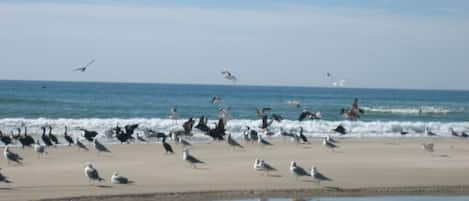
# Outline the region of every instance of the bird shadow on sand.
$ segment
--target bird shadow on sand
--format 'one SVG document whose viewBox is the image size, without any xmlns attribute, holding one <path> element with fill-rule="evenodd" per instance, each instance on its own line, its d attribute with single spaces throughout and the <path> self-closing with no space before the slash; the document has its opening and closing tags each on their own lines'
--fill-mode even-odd
<svg viewBox="0 0 469 201">
<path fill-rule="evenodd" d="M 450 158 L 452 157 L 447 154 L 440 154 L 438 155 L 432 155 L 433 157 L 446 158 Z"/>
<path fill-rule="evenodd" d="M 265 176 L 275 178 L 279 178 L 283 177 L 283 175 L 277 174 L 270 174 Z"/>
<path fill-rule="evenodd" d="M 6 191 L 13 190 L 13 188 L 7 187 L 0 187 L 0 191 Z"/>
<path fill-rule="evenodd" d="M 211 170 L 207 167 L 195 167 L 192 169 L 199 170 Z"/>
<path fill-rule="evenodd" d="M 341 192 L 345 191 L 339 187 L 329 186 L 325 186 L 322 188 L 329 190 L 340 192 Z"/>
<path fill-rule="evenodd" d="M 108 185 L 96 185 L 96 187 L 101 188 L 107 188 L 105 189 L 114 188 L 112 186 Z"/>
</svg>

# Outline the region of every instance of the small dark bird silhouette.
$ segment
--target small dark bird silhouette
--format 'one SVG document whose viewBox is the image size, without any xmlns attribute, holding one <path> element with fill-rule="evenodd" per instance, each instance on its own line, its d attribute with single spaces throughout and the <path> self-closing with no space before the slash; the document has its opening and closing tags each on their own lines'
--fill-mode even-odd
<svg viewBox="0 0 469 201">
<path fill-rule="evenodd" d="M 82 67 L 77 68 L 73 69 L 74 71 L 85 72 L 89 66 L 95 62 L 95 59 L 92 60 L 84 66 Z"/>
</svg>

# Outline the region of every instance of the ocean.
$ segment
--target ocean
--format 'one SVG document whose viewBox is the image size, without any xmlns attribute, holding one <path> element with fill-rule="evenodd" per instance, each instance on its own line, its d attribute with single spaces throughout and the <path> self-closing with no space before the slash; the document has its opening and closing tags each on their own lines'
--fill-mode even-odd
<svg viewBox="0 0 469 201">
<path fill-rule="evenodd" d="M 228 132 L 238 137 L 247 125 L 253 128 L 259 127 L 261 122 L 255 111 L 257 107 L 272 107 L 272 113 L 280 114 L 285 120 L 280 123 L 272 123 L 272 131 L 278 132 L 281 127 L 287 130 L 294 130 L 304 126 L 306 136 L 321 137 L 327 134 L 333 134 L 332 129 L 341 123 L 349 132 L 346 137 L 399 137 L 402 130 L 409 132 L 408 137 L 425 136 L 425 127 L 442 136 L 450 136 L 449 128 L 453 128 L 458 132 L 469 131 L 469 91 L 378 89 L 263 86 L 221 85 L 154 84 L 73 82 L 31 81 L 17 81 L 1 80 L 0 85 L 0 130 L 7 134 L 19 127 L 27 125 L 29 134 L 36 135 L 40 134 L 40 126 L 51 125 L 58 134 L 62 133 L 65 126 L 72 128 L 71 133 L 75 135 L 82 134 L 76 128 L 84 128 L 102 133 L 113 126 L 139 122 L 141 128 L 149 128 L 164 132 L 181 129 L 181 123 L 190 117 L 209 116 L 210 122 L 218 120 L 217 112 L 220 107 L 231 107 L 231 119 L 226 126 Z M 340 109 L 351 105 L 353 98 L 359 98 L 360 106 L 366 111 L 359 121 L 348 121 L 339 114 Z M 320 111 L 323 119 L 298 122 L 298 115 L 303 110 L 287 105 L 288 100 L 299 100 L 303 106 L 315 112 Z M 179 121 L 172 121 L 169 117 L 171 107 L 178 108 Z M 218 105 L 214 105 L 209 102 L 213 96 L 220 96 L 223 101 Z"/>
</svg>

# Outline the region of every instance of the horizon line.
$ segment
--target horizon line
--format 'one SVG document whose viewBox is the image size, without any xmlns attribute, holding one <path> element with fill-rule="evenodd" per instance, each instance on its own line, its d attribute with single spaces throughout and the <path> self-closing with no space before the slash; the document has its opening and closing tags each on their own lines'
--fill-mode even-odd
<svg viewBox="0 0 469 201">
<path fill-rule="evenodd" d="M 232 84 L 216 83 L 189 83 L 167 82 L 148 82 L 142 81 L 138 82 L 122 81 L 87 81 L 65 80 L 39 80 L 31 79 L 33 80 L 17 79 L 6 79 L 0 78 L 0 82 L 3 81 L 20 81 L 43 82 L 59 82 L 82 83 L 86 83 L 119 84 L 150 84 L 185 85 L 211 86 L 226 86 L 231 87 L 229 86 L 236 87 L 236 86 L 243 87 L 275 87 L 308 88 L 317 88 L 340 89 L 356 89 L 387 90 L 399 90 L 418 91 L 416 90 L 425 91 L 446 91 L 465 92 L 469 92 L 469 89 L 450 89 L 442 88 L 438 89 L 422 88 L 402 88 L 380 87 L 373 88 L 371 87 L 345 87 L 323 86 L 316 86 L 294 85 L 284 85 L 266 84 L 262 85 L 258 84 L 240 84 L 236 83 Z"/>
</svg>

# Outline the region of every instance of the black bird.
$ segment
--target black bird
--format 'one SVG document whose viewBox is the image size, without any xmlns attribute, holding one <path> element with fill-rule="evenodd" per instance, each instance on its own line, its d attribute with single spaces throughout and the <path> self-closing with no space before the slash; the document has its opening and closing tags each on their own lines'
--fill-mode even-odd
<svg viewBox="0 0 469 201">
<path fill-rule="evenodd" d="M 317 120 L 321 118 L 319 113 L 317 114 L 313 113 L 306 109 L 304 109 L 300 114 L 299 118 L 298 119 L 299 121 L 310 120 L 308 119 Z"/>
<path fill-rule="evenodd" d="M 268 116 L 267 115 L 263 115 L 262 118 L 262 122 L 261 129 L 266 129 L 272 124 L 274 120 L 272 118 L 269 122 L 268 120 Z"/>
<path fill-rule="evenodd" d="M 195 120 L 193 120 L 193 117 L 190 117 L 187 121 L 183 123 L 183 126 L 182 124 L 185 133 L 187 134 L 191 133 L 193 127 L 195 123 Z"/>
<path fill-rule="evenodd" d="M 408 132 L 406 131 L 402 131 L 399 133 L 403 136 L 408 134 Z"/>
<path fill-rule="evenodd" d="M 54 144 L 51 142 L 51 138 L 50 140 L 49 136 L 46 135 L 46 127 L 41 127 L 42 131 L 43 131 L 41 137 L 42 140 L 46 146 L 51 146 Z"/>
<path fill-rule="evenodd" d="M 347 133 L 346 128 L 341 125 L 340 125 L 338 126 L 334 129 L 332 130 L 334 131 L 341 134 L 342 135 L 348 134 Z"/>
<path fill-rule="evenodd" d="M 85 72 L 89 66 L 95 62 L 95 59 L 92 60 L 84 66 L 82 67 L 76 68 L 72 70 L 75 71 Z"/>
<path fill-rule="evenodd" d="M 283 119 L 283 117 L 281 115 L 277 114 L 276 115 L 275 113 L 271 115 L 271 120 L 272 118 L 275 122 L 276 121 L 280 123 Z"/>
<path fill-rule="evenodd" d="M 303 127 L 300 127 L 299 138 L 300 136 L 300 138 L 303 142 L 304 143 L 308 143 L 309 145 L 309 142 L 307 138 L 303 133 Z"/>
<path fill-rule="evenodd" d="M 199 121 L 197 125 L 194 127 L 202 131 L 203 132 L 209 132 L 210 128 L 207 125 L 207 118 L 205 116 L 201 116 L 199 119 Z"/>
<path fill-rule="evenodd" d="M 125 143 L 129 143 L 128 140 L 130 139 L 130 135 L 129 135 L 125 132 L 121 130 L 119 133 L 116 133 L 116 137 L 121 143 L 121 144 Z"/>
<path fill-rule="evenodd" d="M 215 128 L 209 130 L 207 134 L 215 140 L 220 140 L 220 141 L 224 140 L 224 136 L 226 135 L 225 130 L 224 123 L 222 118 L 220 118 L 218 122 L 218 123 Z"/>
<path fill-rule="evenodd" d="M 11 137 L 8 136 L 3 134 L 1 130 L 0 132 L 0 141 L 1 141 L 5 144 L 3 145 L 7 145 L 11 144 L 12 140 Z"/>
<path fill-rule="evenodd" d="M 74 144 L 73 138 L 69 135 L 68 134 L 68 128 L 69 127 L 65 126 L 64 137 L 66 141 L 67 141 L 69 146 L 72 146 L 70 145 Z"/>
<path fill-rule="evenodd" d="M 162 140 L 162 144 L 166 152 L 166 154 L 170 154 L 174 153 L 174 152 L 170 144 L 166 142 L 166 140 L 167 136 L 164 136 Z"/>
<path fill-rule="evenodd" d="M 93 139 L 99 134 L 95 131 L 90 131 L 82 128 L 78 130 L 82 130 L 84 133 L 84 138 L 90 142 L 93 142 Z"/>
<path fill-rule="evenodd" d="M 49 131 L 48 135 L 50 139 L 50 140 L 56 144 L 60 144 L 60 143 L 57 137 L 53 134 L 52 133 L 52 126 L 49 126 Z"/>
<path fill-rule="evenodd" d="M 34 143 L 34 139 L 30 136 L 27 134 L 27 127 L 24 127 L 24 135 L 22 136 L 18 139 L 22 146 L 23 149 L 26 146 L 31 147 Z"/>
</svg>

